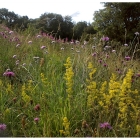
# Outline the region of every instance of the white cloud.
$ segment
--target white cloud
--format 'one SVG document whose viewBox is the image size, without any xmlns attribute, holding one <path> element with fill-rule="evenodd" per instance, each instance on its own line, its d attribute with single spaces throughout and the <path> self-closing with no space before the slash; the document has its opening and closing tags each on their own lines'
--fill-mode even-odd
<svg viewBox="0 0 140 140">
<path fill-rule="evenodd" d="M 76 17 L 80 14 L 78 10 L 77 12 L 75 12 L 69 16 L 73 17 Z"/>
</svg>

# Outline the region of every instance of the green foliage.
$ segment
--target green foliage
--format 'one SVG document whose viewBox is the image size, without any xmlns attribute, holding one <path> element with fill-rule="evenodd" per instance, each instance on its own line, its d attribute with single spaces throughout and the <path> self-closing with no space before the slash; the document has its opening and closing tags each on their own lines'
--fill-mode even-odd
<svg viewBox="0 0 140 140">
<path fill-rule="evenodd" d="M 73 31 L 74 29 L 74 39 L 80 40 L 80 38 L 82 34 L 84 31 L 84 30 L 87 26 L 87 22 L 83 21 L 85 22 L 79 22 L 75 25 Z"/>
<path fill-rule="evenodd" d="M 68 16 L 62 17 L 62 15 L 53 13 L 46 13 L 42 14 L 39 18 L 33 19 L 29 19 L 28 16 L 20 16 L 16 14 L 13 12 L 8 11 L 8 9 L 3 8 L 1 9 L 0 10 L 0 23 L 2 23 L 4 24 L 11 29 L 22 33 L 24 31 L 25 35 L 30 34 L 35 35 L 33 34 L 37 31 L 36 30 L 41 32 L 42 33 L 51 34 L 53 38 L 69 40 L 73 39 L 80 40 L 81 37 L 83 32 L 87 33 L 88 34 L 95 34 L 96 32 L 91 25 L 92 24 L 88 24 L 84 21 L 85 22 L 79 22 L 76 24 L 72 21 L 72 17 L 67 15 Z M 35 30 L 31 33 L 30 29 Z"/>
<path fill-rule="evenodd" d="M 108 36 L 112 39 L 123 42 L 124 43 L 128 42 L 133 39 L 134 35 L 134 32 L 136 32 L 140 30 L 139 26 L 140 18 L 140 11 L 137 9 L 140 9 L 140 3 L 129 3 L 131 2 L 125 3 L 118 3 L 112 2 L 114 3 L 105 2 L 104 5 L 105 8 L 94 13 L 94 22 L 93 24 L 99 32 L 103 33 L 103 34 Z M 126 38 L 124 38 L 125 32 L 126 30 L 127 32 Z"/>
<path fill-rule="evenodd" d="M 6 130 L 2 130 L 0 126 L 0 136 L 15 137 L 140 137 L 140 122 L 139 118 L 140 112 L 140 104 L 138 99 L 140 98 L 140 70 L 139 59 L 133 57 L 138 47 L 134 43 L 139 36 L 135 36 L 130 46 L 123 46 L 118 42 L 113 40 L 106 43 L 112 47 L 109 49 L 103 50 L 104 41 L 100 39 L 102 35 L 98 34 L 83 34 L 80 42 L 72 43 L 70 41 L 62 42 L 64 41 L 55 39 L 50 35 L 42 35 L 38 34 L 39 31 L 35 29 L 36 22 L 32 22 L 32 24 L 28 24 L 28 29 L 19 33 L 8 28 L 3 25 L 0 25 L 0 90 L 0 124 L 6 124 Z M 14 72 L 15 76 L 7 75 L 5 73 L 10 71 Z M 70 17 L 66 17 L 67 20 L 71 20 Z M 132 50 L 132 53 L 130 57 L 128 55 Z M 135 48 L 133 52 L 132 48 Z M 86 41 L 86 36 L 88 41 Z"/>
</svg>

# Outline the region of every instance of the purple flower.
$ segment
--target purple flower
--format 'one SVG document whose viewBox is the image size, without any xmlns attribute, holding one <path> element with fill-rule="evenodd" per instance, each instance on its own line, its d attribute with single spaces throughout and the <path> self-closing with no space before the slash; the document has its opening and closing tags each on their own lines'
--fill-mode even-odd
<svg viewBox="0 0 140 140">
<path fill-rule="evenodd" d="M 34 108 L 34 110 L 39 111 L 40 109 L 40 104 L 37 104 Z"/>
<path fill-rule="evenodd" d="M 5 130 L 6 129 L 6 125 L 4 124 L 0 124 L 0 130 Z"/>
<path fill-rule="evenodd" d="M 67 36 L 65 39 L 66 43 L 68 40 Z"/>
<path fill-rule="evenodd" d="M 140 77 L 140 73 L 137 73 L 136 76 L 139 77 Z"/>
<path fill-rule="evenodd" d="M 109 66 L 105 63 L 102 65 L 105 67 Z"/>
<path fill-rule="evenodd" d="M 41 46 L 41 50 L 42 49 L 46 48 L 46 46 Z"/>
<path fill-rule="evenodd" d="M 120 74 L 122 73 L 120 69 L 116 69 L 116 73 L 117 71 L 119 75 Z"/>
<path fill-rule="evenodd" d="M 3 73 L 3 76 L 12 77 L 16 76 L 15 75 L 15 73 L 11 71 L 7 71 Z"/>
<path fill-rule="evenodd" d="M 98 62 L 101 63 L 102 63 L 102 59 L 99 59 Z"/>
<path fill-rule="evenodd" d="M 110 57 L 108 56 L 110 55 L 106 54 L 106 58 Z"/>
<path fill-rule="evenodd" d="M 100 128 L 103 128 L 112 129 L 111 125 L 107 122 L 103 122 L 105 123 L 100 123 Z"/>
<path fill-rule="evenodd" d="M 130 59 L 129 55 L 128 57 L 127 55 L 125 58 L 126 61 L 129 61 Z"/>
<path fill-rule="evenodd" d="M 74 42 L 72 41 L 69 43 L 74 44 Z"/>
<path fill-rule="evenodd" d="M 37 123 L 39 120 L 39 118 L 34 118 L 34 121 Z"/>
<path fill-rule="evenodd" d="M 98 53 L 93 53 L 92 56 L 96 56 L 97 54 Z"/>
<path fill-rule="evenodd" d="M 13 31 L 10 31 L 9 34 L 13 34 Z"/>
<path fill-rule="evenodd" d="M 109 41 L 109 37 L 104 37 L 103 36 L 102 41 Z"/>
</svg>

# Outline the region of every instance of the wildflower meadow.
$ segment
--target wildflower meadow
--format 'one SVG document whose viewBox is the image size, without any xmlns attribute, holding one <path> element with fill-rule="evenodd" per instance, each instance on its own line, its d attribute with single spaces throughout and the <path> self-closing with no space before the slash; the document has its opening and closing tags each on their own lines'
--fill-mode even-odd
<svg viewBox="0 0 140 140">
<path fill-rule="evenodd" d="M 32 35 L 32 30 L 17 32 L 8 28 L 1 24 L 0 27 L 0 137 L 140 137 L 140 58 L 138 57 L 140 48 L 138 40 L 140 36 L 138 32 L 134 33 L 134 39 L 137 44 L 132 43 L 122 44 L 115 42 L 106 36 L 102 36 L 97 34 L 91 35 L 88 41 L 84 40 L 67 40 L 57 39 L 50 34 L 41 33 L 39 32 Z"/>
</svg>

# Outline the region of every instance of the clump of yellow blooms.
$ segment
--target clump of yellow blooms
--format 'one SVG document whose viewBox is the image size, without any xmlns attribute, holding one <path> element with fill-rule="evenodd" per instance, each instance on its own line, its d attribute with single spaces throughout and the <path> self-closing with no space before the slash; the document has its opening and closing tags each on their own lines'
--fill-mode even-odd
<svg viewBox="0 0 140 140">
<path fill-rule="evenodd" d="M 22 99 L 23 99 L 25 103 L 29 103 L 31 99 L 29 95 L 26 94 L 26 87 L 24 83 L 22 86 L 22 90 L 21 95 L 22 93 Z"/>
<path fill-rule="evenodd" d="M 27 91 L 31 92 L 33 89 L 32 85 L 33 81 L 32 80 L 28 80 L 28 81 L 27 85 L 28 83 L 27 87 Z"/>
<path fill-rule="evenodd" d="M 74 74 L 72 67 L 72 63 L 70 57 L 68 57 L 66 61 L 66 64 L 63 65 L 66 67 L 66 72 L 64 78 L 66 81 L 66 89 L 67 87 L 66 91 L 68 95 L 68 98 L 71 98 L 73 93 L 73 82 L 74 84 L 73 80 Z"/>
<path fill-rule="evenodd" d="M 137 121 L 139 117 L 140 113 L 139 108 L 139 104 L 138 99 L 140 98 L 139 91 L 136 89 L 132 89 L 135 87 L 132 87 L 132 77 L 134 74 L 132 70 L 130 68 L 127 72 L 123 80 L 119 79 L 117 79 L 117 77 L 113 72 L 109 82 L 105 81 L 102 83 L 101 84 L 100 89 L 99 86 L 100 83 L 98 83 L 98 87 L 97 88 L 97 84 L 94 80 L 93 74 L 94 75 L 96 71 L 96 68 L 94 68 L 91 62 L 89 62 L 88 67 L 89 73 L 89 77 L 87 80 L 87 86 L 86 90 L 88 94 L 87 103 L 88 107 L 94 106 L 98 106 L 98 108 L 103 109 L 105 113 L 109 115 L 111 113 L 109 112 L 113 110 L 118 114 L 116 114 L 118 117 L 118 126 L 123 130 L 133 122 L 137 126 L 135 127 L 136 131 L 136 136 L 139 136 L 140 134 L 140 121 Z"/>
<path fill-rule="evenodd" d="M 67 118 L 68 117 L 64 117 L 63 120 L 63 124 L 64 130 L 59 130 L 60 134 L 66 136 L 70 136 L 70 128 L 69 130 L 70 123 Z"/>
<path fill-rule="evenodd" d="M 93 105 L 94 101 L 97 97 L 97 95 L 98 91 L 97 86 L 95 81 L 93 81 L 93 75 L 96 71 L 96 67 L 95 69 L 90 61 L 88 64 L 88 68 L 90 72 L 89 73 L 89 79 L 87 79 L 87 89 L 86 90 L 88 94 L 87 105 L 89 107 L 91 107 Z"/>
<path fill-rule="evenodd" d="M 109 82 L 108 93 L 104 94 L 105 104 L 105 108 L 107 112 L 109 111 L 109 107 L 113 105 L 114 104 L 114 100 L 116 102 L 117 99 L 120 91 L 120 86 L 121 84 L 118 80 L 117 82 L 117 78 L 116 75 L 112 73 L 112 75 Z"/>
<path fill-rule="evenodd" d="M 7 86 L 7 90 L 6 88 L 7 93 L 13 92 L 12 91 L 12 85 L 8 83 Z"/>
<path fill-rule="evenodd" d="M 115 74 L 112 74 L 112 76 L 109 83 L 109 93 L 111 97 L 110 98 L 110 99 L 117 95 L 118 96 L 119 91 L 120 93 L 120 88 L 121 84 L 118 80 L 117 82 L 117 78 Z"/>
<path fill-rule="evenodd" d="M 12 111 L 12 109 L 8 108 L 7 108 L 3 111 L 3 115 L 5 119 L 6 122 L 7 120 L 8 122 L 9 118 L 11 118 L 11 115 L 10 115 Z"/>
<path fill-rule="evenodd" d="M 104 81 L 101 86 L 100 91 L 99 89 L 99 94 L 100 98 L 98 102 L 100 106 L 104 108 L 105 110 L 106 106 L 105 105 L 106 93 L 107 81 Z"/>
<path fill-rule="evenodd" d="M 140 124 L 136 125 L 136 136 L 139 137 L 140 137 Z"/>
<path fill-rule="evenodd" d="M 40 75 L 42 83 L 45 85 L 47 85 L 48 81 L 47 83 L 47 77 L 46 79 L 43 73 L 40 74 Z"/>
<path fill-rule="evenodd" d="M 129 69 L 124 78 L 120 89 L 121 89 L 119 97 L 120 99 L 118 106 L 119 104 L 119 117 L 121 124 L 120 122 L 120 127 L 124 127 L 128 124 L 130 120 L 133 121 L 135 121 L 137 118 L 139 113 L 138 109 L 137 98 L 138 96 L 137 95 L 138 91 L 136 90 L 132 91 L 131 89 L 132 83 L 132 77 L 134 73 L 133 72 L 131 69 Z M 129 118 L 127 117 L 130 116 Z"/>
<path fill-rule="evenodd" d="M 88 69 L 90 70 L 89 77 L 90 80 L 93 80 L 93 75 L 96 71 L 96 68 L 94 68 L 92 63 L 90 61 L 88 64 Z"/>
</svg>

